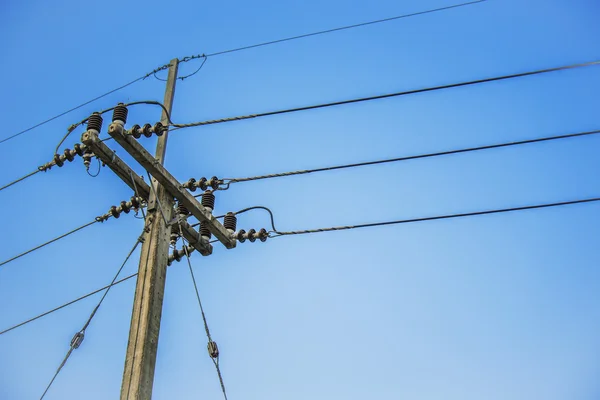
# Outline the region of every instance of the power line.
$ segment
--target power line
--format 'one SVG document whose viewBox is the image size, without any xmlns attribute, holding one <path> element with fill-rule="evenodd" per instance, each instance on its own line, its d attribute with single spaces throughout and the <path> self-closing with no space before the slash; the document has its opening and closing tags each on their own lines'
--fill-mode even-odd
<svg viewBox="0 0 600 400">
<path fill-rule="evenodd" d="M 169 68 L 170 65 L 167 64 L 155 69 L 153 71 L 135 79 L 123 85 L 111 90 L 92 99 L 87 101 L 45 120 L 12 135 L 0 140 L 0 144 L 4 143 L 21 135 L 41 126 L 46 124 L 83 107 L 116 92 L 125 88 L 132 85 L 137 82 L 145 79 L 155 73 L 163 70 Z"/>
<path fill-rule="evenodd" d="M 592 198 L 554 203 L 549 203 L 543 204 L 509 208 L 473 212 L 467 213 L 453 214 L 437 216 L 409 219 L 362 224 L 356 225 L 342 226 L 326 228 L 321 228 L 297 231 L 290 231 L 284 232 L 276 231 L 272 231 L 270 237 L 274 237 L 290 235 L 308 234 L 344 230 L 392 225 L 410 223 L 438 220 L 466 217 L 494 214 L 554 207 L 595 202 L 600 201 L 600 197 Z"/>
<path fill-rule="evenodd" d="M 487 0 L 480 0 L 478 1 L 474 1 L 433 9 L 407 14 L 371 21 L 345 26 L 319 31 L 280 39 L 261 43 L 217 52 L 205 55 L 208 57 L 216 56 L 255 48 L 280 43 L 325 34 L 345 30 L 376 24 L 382 23 L 405 18 L 432 13 L 472 5 L 484 2 Z M 199 56 L 195 56 L 194 57 L 199 58 Z"/>
<path fill-rule="evenodd" d="M 110 284 L 107 287 L 103 295 L 83 326 L 74 336 L 71 341 L 69 349 L 66 355 L 40 398 L 40 400 L 43 399 L 69 358 L 73 351 L 79 347 L 83 341 L 85 336 L 85 332 L 95 315 L 101 305 L 129 259 L 139 244 L 143 242 L 143 232 L 138 238 L 118 270 Z"/>
<path fill-rule="evenodd" d="M 183 128 L 216 124 L 256 118 L 277 115 L 317 109 L 363 102 L 388 98 L 435 91 L 453 88 L 468 86 L 523 77 L 543 74 L 553 72 L 592 66 L 600 64 L 600 61 L 592 61 L 588 62 L 550 68 L 530 71 L 475 80 L 411 90 L 391 93 L 367 97 L 357 98 L 340 101 L 307 106 L 246 115 L 206 121 L 184 124 L 171 124 L 175 127 L 172 131 Z"/>
<path fill-rule="evenodd" d="M 50 244 L 68 236 L 98 222 L 96 219 L 92 221 L 87 223 L 68 232 L 52 239 L 44 243 L 22 253 L 0 263 L 0 267 L 19 258 L 32 252 L 42 248 L 49 244 Z"/>
<path fill-rule="evenodd" d="M 102 223 L 112 217 L 117 219 L 123 212 L 128 213 L 133 209 L 136 213 L 145 206 L 145 200 L 139 197 L 132 197 L 130 201 L 122 201 L 119 206 L 112 206 L 107 213 L 97 216 L 94 220 L 46 242 L 0 263 L 0 267 L 36 250 L 42 248 L 47 245 L 57 241 L 98 222 L 102 222 Z"/>
<path fill-rule="evenodd" d="M 36 169 L 36 170 L 32 172 L 5 185 L 0 188 L 0 192 L 1 191 L 9 187 L 26 179 L 38 173 L 38 172 L 42 172 L 38 169 Z"/>
<path fill-rule="evenodd" d="M 138 275 L 138 273 L 134 273 L 122 279 L 103 287 L 93 291 L 59 306 L 22 322 L 8 328 L 4 330 L 0 331 L 0 335 L 4 334 L 15 329 L 28 324 L 38 319 L 53 313 L 87 298 L 96 294 L 104 290 L 117 285 L 126 281 Z"/>
<path fill-rule="evenodd" d="M 589 131 L 560 135 L 519 141 L 515 141 L 489 145 L 438 152 L 380 160 L 349 164 L 320 168 L 279 173 L 242 178 L 225 178 L 221 181 L 226 185 L 223 189 L 228 189 L 230 184 L 235 183 L 282 177 L 343 169 L 404 161 L 441 156 L 485 150 L 528 144 L 586 136 L 600 133 L 600 130 Z"/>
<path fill-rule="evenodd" d="M 485 0 L 478 0 L 435 9 L 408 14 L 351 25 L 310 33 L 261 43 L 232 49 L 215 52 L 207 55 L 199 55 L 184 57 L 180 62 L 187 62 L 199 58 L 211 57 L 236 52 L 283 42 L 295 40 L 312 36 L 321 35 L 338 31 L 361 27 L 369 25 L 387 22 L 394 20 L 437 12 L 479 3 L 487 1 Z M 34 129 L 46 124 L 63 116 L 127 87 L 152 75 L 156 77 L 156 73 L 169 68 L 169 64 L 160 67 L 123 85 L 118 87 L 56 115 L 12 135 L 0 140 L 0 144 L 4 143 Z M 203 62 L 196 72 L 184 77 L 178 78 L 182 80 L 195 74 L 202 68 Z"/>
</svg>

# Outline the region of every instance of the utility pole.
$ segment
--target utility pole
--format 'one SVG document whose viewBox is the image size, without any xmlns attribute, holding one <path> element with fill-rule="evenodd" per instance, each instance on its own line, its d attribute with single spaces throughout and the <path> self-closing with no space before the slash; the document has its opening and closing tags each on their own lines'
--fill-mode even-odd
<svg viewBox="0 0 600 400">
<path fill-rule="evenodd" d="M 201 203 L 163 166 L 166 149 L 169 121 L 167 113 L 163 112 L 161 122 L 153 127 L 146 123 L 143 129 L 136 125 L 125 131 L 127 110 L 124 104 L 116 107 L 107 133 L 152 176 L 152 181 L 147 183 L 98 137 L 98 130 L 88 129 L 82 136 L 82 142 L 126 184 L 139 196 L 147 200 L 146 230 L 142 247 L 131 322 L 120 399 L 125 400 L 151 400 L 162 310 L 171 231 L 173 225 L 189 245 L 189 249 L 197 250 L 203 257 L 212 254 L 211 234 L 228 249 L 236 248 L 237 240 L 266 240 L 266 230 L 246 232 L 242 230 L 235 234 L 235 221 L 226 227 L 211 214 L 214 204 L 214 195 L 210 192 L 208 201 Z M 170 64 L 164 101 L 165 110 L 171 114 L 179 60 L 174 58 Z M 200 232 L 179 215 L 173 219 L 175 200 L 201 223 Z M 151 155 L 137 140 L 142 134 L 146 136 L 159 135 L 155 156 Z"/>
<path fill-rule="evenodd" d="M 147 219 L 150 231 L 146 233 L 142 247 L 131 322 L 120 399 L 151 400 L 152 392 L 162 310 L 169 249 L 169 240 L 171 228 L 168 223 L 172 218 L 174 202 L 173 196 L 169 194 L 165 188 L 152 179 L 149 198 Z M 164 105 L 170 115 L 171 114 L 179 61 L 176 57 L 170 63 L 164 99 Z M 168 135 L 165 131 L 158 139 L 155 156 L 160 165 L 164 164 Z M 169 116 L 163 111 L 161 122 L 164 126 L 169 126 Z"/>
</svg>

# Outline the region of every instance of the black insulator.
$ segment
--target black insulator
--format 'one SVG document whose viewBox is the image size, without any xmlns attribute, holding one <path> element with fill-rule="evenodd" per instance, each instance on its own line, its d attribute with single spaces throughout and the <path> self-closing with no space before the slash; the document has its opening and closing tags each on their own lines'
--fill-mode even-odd
<svg viewBox="0 0 600 400">
<path fill-rule="evenodd" d="M 247 234 L 248 238 L 249 241 L 253 243 L 256 239 L 256 230 L 254 229 L 250 229 Z"/>
<path fill-rule="evenodd" d="M 77 155 L 82 156 L 84 152 L 84 150 L 79 143 L 78 143 L 74 145 L 74 151 L 75 151 Z"/>
<path fill-rule="evenodd" d="M 188 216 L 189 215 L 189 211 L 183 204 L 179 203 L 177 207 L 177 213 L 180 215 Z"/>
<path fill-rule="evenodd" d="M 225 228 L 229 230 L 234 231 L 236 230 L 237 222 L 237 217 L 232 213 L 230 212 L 225 215 L 223 224 Z"/>
<path fill-rule="evenodd" d="M 95 112 L 88 119 L 87 129 L 90 130 L 94 130 L 98 132 L 100 132 L 101 131 L 103 119 L 99 113 Z"/>
<path fill-rule="evenodd" d="M 244 243 L 246 240 L 246 231 L 242 229 L 237 232 L 237 239 L 240 243 Z"/>
<path fill-rule="evenodd" d="M 207 179 L 204 177 L 203 177 L 198 181 L 197 186 L 198 187 L 203 191 L 207 189 Z"/>
<path fill-rule="evenodd" d="M 141 137 L 142 131 L 141 133 L 141 128 L 140 126 L 136 124 L 131 128 L 131 132 L 132 136 L 136 139 L 138 139 Z"/>
<path fill-rule="evenodd" d="M 162 135 L 166 129 L 165 128 L 161 122 L 156 122 L 152 129 L 153 129 L 153 132 L 158 136 L 162 136 Z"/>
<path fill-rule="evenodd" d="M 114 218 L 119 218 L 120 214 L 116 206 L 112 206 L 109 211 Z"/>
<path fill-rule="evenodd" d="M 213 176 L 210 180 L 210 186 L 215 190 L 217 190 L 219 187 L 219 179 L 215 176 Z"/>
<path fill-rule="evenodd" d="M 148 138 L 152 136 L 152 127 L 150 124 L 146 123 L 142 128 L 142 134 L 146 137 Z"/>
<path fill-rule="evenodd" d="M 112 120 L 113 122 L 118 121 L 122 121 L 124 125 L 127 122 L 128 110 L 126 107 L 123 103 L 120 103 L 114 108 Z"/>
<path fill-rule="evenodd" d="M 130 200 L 133 208 L 138 209 L 140 206 L 140 204 L 137 197 L 133 196 Z"/>
<path fill-rule="evenodd" d="M 262 227 L 258 233 L 258 237 L 261 242 L 265 242 L 266 241 L 268 237 L 268 233 L 266 229 L 263 228 Z"/>
<path fill-rule="evenodd" d="M 53 159 L 55 163 L 58 167 L 62 167 L 64 163 L 59 154 L 55 154 Z"/>
<path fill-rule="evenodd" d="M 195 186 L 196 181 L 194 178 L 190 178 L 184 185 L 184 187 L 193 192 L 196 190 L 196 184 Z"/>
<path fill-rule="evenodd" d="M 74 160 L 74 156 L 71 152 L 71 150 L 67 148 L 66 150 L 65 148 L 64 155 L 65 159 L 71 162 Z"/>
<path fill-rule="evenodd" d="M 212 235 L 205 223 L 201 223 L 200 226 L 200 234 L 202 237 L 206 237 L 210 239 L 212 236 Z"/>
<path fill-rule="evenodd" d="M 125 201 L 121 201 L 120 206 L 123 212 L 128 213 L 129 213 L 131 208 L 127 202 Z"/>
<path fill-rule="evenodd" d="M 209 208 L 214 211 L 215 201 L 215 197 L 212 191 L 205 191 L 202 195 L 202 199 L 201 203 L 205 208 Z"/>
<path fill-rule="evenodd" d="M 209 355 L 211 358 L 215 359 L 219 357 L 219 352 L 218 348 L 217 343 L 211 340 L 209 340 L 207 347 Z"/>
</svg>

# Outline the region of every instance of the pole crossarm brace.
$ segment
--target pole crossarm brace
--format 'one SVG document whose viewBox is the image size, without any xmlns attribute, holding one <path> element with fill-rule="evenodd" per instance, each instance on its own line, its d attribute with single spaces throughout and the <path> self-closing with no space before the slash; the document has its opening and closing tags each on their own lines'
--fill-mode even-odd
<svg viewBox="0 0 600 400">
<path fill-rule="evenodd" d="M 133 137 L 124 135 L 124 129 L 122 125 L 113 123 L 109 127 L 109 134 L 144 168 L 174 197 L 190 211 L 192 215 L 204 224 L 215 237 L 229 249 L 236 248 L 236 240 L 228 230 L 204 207 L 161 165 L 159 161 L 155 158 L 140 144 Z"/>
<path fill-rule="evenodd" d="M 97 157 L 105 164 L 126 184 L 141 197 L 148 201 L 151 191 L 150 186 L 138 175 L 112 150 L 98 138 L 98 135 L 92 131 L 86 131 L 82 136 L 82 142 L 92 150 Z M 186 221 L 180 221 L 182 230 L 182 235 L 190 244 L 197 251 L 204 256 L 212 254 L 213 248 L 211 244 L 202 239 L 199 233 Z"/>
</svg>

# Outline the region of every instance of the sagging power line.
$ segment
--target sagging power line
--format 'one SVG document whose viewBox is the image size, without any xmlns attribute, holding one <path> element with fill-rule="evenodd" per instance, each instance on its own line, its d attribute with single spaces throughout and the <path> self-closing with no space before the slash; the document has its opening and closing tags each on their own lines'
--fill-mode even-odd
<svg viewBox="0 0 600 400">
<path fill-rule="evenodd" d="M 132 210 L 137 213 L 142 207 L 145 207 L 145 199 L 136 197 L 132 197 L 130 201 L 122 201 L 119 206 L 112 206 L 107 213 L 96 217 L 95 219 L 89 222 L 67 232 L 41 244 L 19 254 L 0 263 L 0 267 L 46 246 L 57 241 L 67 237 L 70 235 L 97 223 L 105 221 L 112 217 L 117 219 L 123 212 L 128 213 Z"/>
<path fill-rule="evenodd" d="M 294 171 L 240 178 L 227 178 L 219 179 L 217 188 L 223 190 L 229 189 L 230 185 L 236 183 L 267 179 L 322 172 L 389 163 L 436 157 L 455 154 L 466 153 L 499 148 L 538 143 L 600 134 L 600 130 L 595 130 L 561 135 L 551 136 L 525 140 L 508 142 L 482 146 L 465 148 L 438 152 L 408 156 L 379 160 L 348 164 L 319 168 Z M 185 187 L 197 186 L 202 180 L 195 180 L 184 183 Z"/>
<path fill-rule="evenodd" d="M 475 85 L 524 77 L 592 66 L 600 64 L 600 60 L 581 63 L 573 64 L 512 74 L 480 79 L 449 84 L 384 94 L 366 97 L 356 98 L 339 101 L 286 109 L 219 119 L 196 122 L 184 124 L 171 124 L 175 128 L 171 130 L 173 131 L 180 129 L 200 126 L 217 124 L 236 121 L 305 111 L 364 102 L 402 96 L 448 89 Z"/>
<path fill-rule="evenodd" d="M 562 202 L 550 203 L 499 209 L 470 212 L 418 218 L 399 220 L 370 223 L 332 227 L 311 229 L 295 231 L 276 231 L 269 233 L 272 238 L 281 236 L 307 234 L 346 230 L 394 225 L 430 221 L 448 219 L 468 217 L 512 212 L 547 208 L 556 207 L 579 204 L 596 202 L 600 201 L 600 196 L 594 198 L 582 199 Z"/>
</svg>

